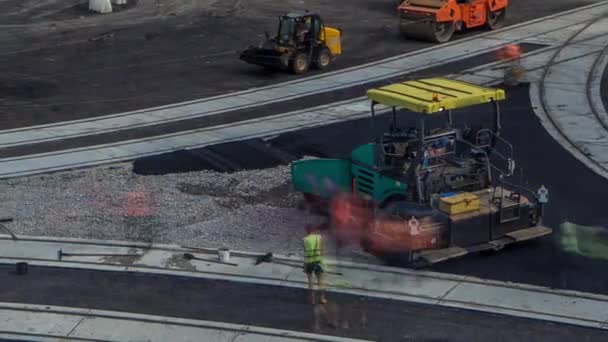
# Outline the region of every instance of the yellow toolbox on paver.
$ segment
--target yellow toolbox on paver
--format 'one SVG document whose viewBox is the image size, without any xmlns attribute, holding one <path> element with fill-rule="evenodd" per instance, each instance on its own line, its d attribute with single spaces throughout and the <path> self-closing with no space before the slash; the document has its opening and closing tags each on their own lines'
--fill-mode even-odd
<svg viewBox="0 0 608 342">
<path fill-rule="evenodd" d="M 439 210 L 447 214 L 455 215 L 478 210 L 480 209 L 480 201 L 479 197 L 471 193 L 466 192 L 447 197 L 440 198 L 439 203 Z"/>
</svg>

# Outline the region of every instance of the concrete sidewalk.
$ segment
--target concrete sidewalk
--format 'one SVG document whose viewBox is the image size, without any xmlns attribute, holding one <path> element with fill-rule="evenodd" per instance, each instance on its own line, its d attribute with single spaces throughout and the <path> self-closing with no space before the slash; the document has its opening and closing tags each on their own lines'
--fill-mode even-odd
<svg viewBox="0 0 608 342">
<path fill-rule="evenodd" d="M 309 341 L 342 342 L 356 342 L 364 340 L 257 327 L 197 320 L 87 309 L 10 303 L 0 303 L 0 338 L 15 339 L 22 341 L 136 341 L 159 342 L 175 341 L 192 342 L 234 342 L 251 341 L 286 342 Z"/>
<path fill-rule="evenodd" d="M 603 329 L 608 329 L 608 296 L 552 289 L 521 284 L 492 281 L 470 277 L 359 264 L 342 261 L 330 260 L 328 264 L 331 270 L 341 272 L 342 276 L 329 274 L 328 279 L 330 291 L 449 307 L 461 308 Z M 210 249 L 193 249 L 167 245 L 149 245 L 138 243 L 33 237 L 22 236 L 16 241 L 7 236 L 0 236 L 0 262 L 13 263 L 24 260 L 34 265 L 45 266 L 164 274 L 301 288 L 306 288 L 305 276 L 301 270 L 301 259 L 293 257 L 275 256 L 275 260 L 293 265 L 264 263 L 254 266 L 256 254 L 232 251 L 230 261 L 238 266 L 182 258 L 184 253 L 191 253 L 201 258 L 217 261 L 217 251 Z M 58 254 L 60 250 L 73 255 L 63 255 L 60 262 Z"/>
</svg>

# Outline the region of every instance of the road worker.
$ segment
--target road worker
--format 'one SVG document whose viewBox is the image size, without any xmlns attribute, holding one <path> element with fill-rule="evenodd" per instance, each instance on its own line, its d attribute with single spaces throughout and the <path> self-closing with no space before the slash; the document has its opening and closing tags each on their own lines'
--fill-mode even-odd
<svg viewBox="0 0 608 342">
<path fill-rule="evenodd" d="M 370 203 L 366 200 L 354 194 L 341 193 L 334 196 L 330 203 L 329 214 L 329 222 L 335 237 L 336 245 L 341 248 L 350 245 L 359 245 L 370 219 Z M 353 188 L 356 188 L 356 182 L 353 180 Z"/>
<path fill-rule="evenodd" d="M 299 43 L 303 43 L 308 39 L 306 39 L 307 34 L 309 34 L 311 30 L 311 22 L 309 17 L 307 20 L 299 23 L 297 23 L 297 27 L 296 34 Z"/>
<path fill-rule="evenodd" d="M 519 45 L 515 44 L 509 44 L 503 48 L 498 50 L 497 53 L 498 60 L 504 61 L 507 60 L 516 60 L 520 59 L 521 55 L 521 48 Z"/>
<path fill-rule="evenodd" d="M 524 76 L 525 71 L 521 64 L 521 56 L 522 52 L 520 46 L 516 44 L 509 44 L 502 49 L 499 49 L 497 53 L 497 59 L 507 64 L 504 77 L 506 85 L 515 86 L 521 82 Z"/>
<path fill-rule="evenodd" d="M 569 222 L 565 222 L 560 225 L 560 242 L 562 249 L 566 252 L 581 255 L 588 258 L 602 260 L 608 260 L 608 234 L 603 226 L 585 226 Z"/>
<path fill-rule="evenodd" d="M 308 286 L 311 292 L 311 300 L 312 304 L 316 304 L 316 298 L 313 283 L 313 272 L 316 277 L 318 286 L 321 293 L 320 303 L 324 305 L 327 301 L 325 295 L 324 283 L 323 254 L 323 242 L 322 237 L 318 230 L 318 227 L 311 225 L 306 225 L 306 229 L 307 235 L 303 238 L 304 250 L 304 271 L 306 274 L 308 282 Z"/>
</svg>

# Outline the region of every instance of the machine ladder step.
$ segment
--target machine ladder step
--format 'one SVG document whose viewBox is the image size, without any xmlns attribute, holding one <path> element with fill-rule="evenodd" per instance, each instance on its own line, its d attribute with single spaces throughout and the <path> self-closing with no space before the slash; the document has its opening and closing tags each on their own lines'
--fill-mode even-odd
<svg viewBox="0 0 608 342">
<path fill-rule="evenodd" d="M 525 241 L 548 235 L 552 233 L 552 229 L 544 226 L 534 226 L 536 227 L 527 228 L 511 232 L 498 239 L 475 245 L 465 247 L 455 246 L 447 248 L 435 250 L 426 250 L 418 253 L 418 258 L 425 261 L 422 264 L 430 265 L 466 255 L 471 253 L 475 253 L 492 250 L 496 251 L 501 249 L 505 246 L 513 243 Z"/>
</svg>

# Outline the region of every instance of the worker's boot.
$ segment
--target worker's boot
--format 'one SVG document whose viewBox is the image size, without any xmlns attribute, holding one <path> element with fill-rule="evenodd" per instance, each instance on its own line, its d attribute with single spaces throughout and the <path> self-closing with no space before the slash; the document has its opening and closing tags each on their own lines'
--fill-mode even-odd
<svg viewBox="0 0 608 342">
<path fill-rule="evenodd" d="M 325 293 L 323 292 L 321 293 L 320 302 L 322 304 L 326 304 L 327 302 L 327 298 L 326 300 Z"/>
<path fill-rule="evenodd" d="M 505 72 L 504 79 L 504 83 L 508 86 L 514 87 L 519 85 L 524 80 L 525 74 L 525 69 L 520 65 L 516 64 L 508 68 Z"/>
</svg>

